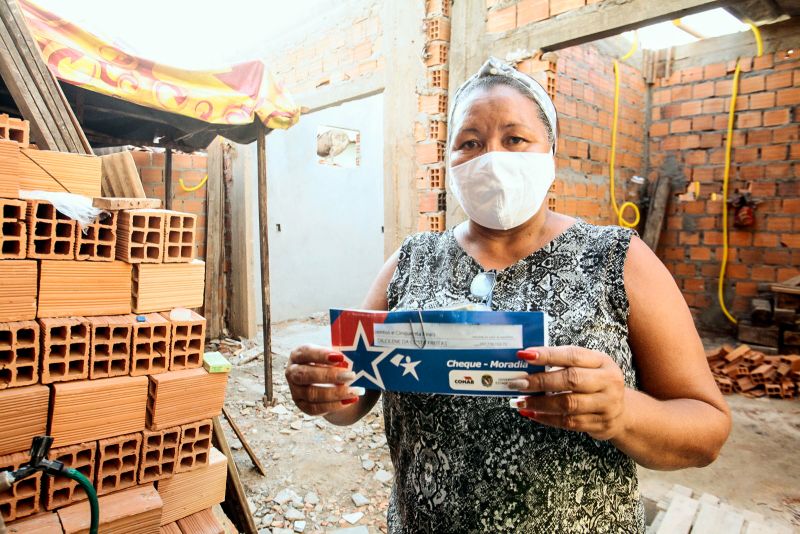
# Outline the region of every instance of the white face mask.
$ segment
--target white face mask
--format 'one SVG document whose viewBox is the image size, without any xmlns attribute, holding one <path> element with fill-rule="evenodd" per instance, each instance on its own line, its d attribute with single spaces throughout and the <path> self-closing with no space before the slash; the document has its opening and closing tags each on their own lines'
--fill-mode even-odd
<svg viewBox="0 0 800 534">
<path fill-rule="evenodd" d="M 484 227 L 497 230 L 506 230 L 519 226 L 527 221 L 540 209 L 555 178 L 555 164 L 552 152 L 545 153 L 523 152 L 489 152 L 462 164 L 450 168 L 450 186 L 456 198 L 471 220 Z"/>
</svg>

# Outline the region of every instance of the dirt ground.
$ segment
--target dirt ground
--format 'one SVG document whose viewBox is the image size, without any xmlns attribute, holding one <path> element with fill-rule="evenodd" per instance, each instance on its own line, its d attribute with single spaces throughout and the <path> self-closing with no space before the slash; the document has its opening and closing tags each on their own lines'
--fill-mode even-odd
<svg viewBox="0 0 800 534">
<path fill-rule="evenodd" d="M 264 465 L 268 475 L 263 477 L 255 470 L 238 440 L 224 423 L 260 533 L 285 534 L 292 532 L 336 532 L 357 534 L 386 532 L 385 510 L 391 485 L 392 468 L 385 439 L 380 404 L 364 419 L 351 427 L 335 427 L 320 419 L 306 416 L 293 406 L 283 374 L 288 353 L 297 345 L 307 342 L 328 344 L 328 327 L 322 318 L 277 324 L 273 329 L 275 404 L 269 408 L 263 407 L 263 358 L 233 368 L 225 404 Z M 690 487 L 697 495 L 709 492 L 734 507 L 762 514 L 767 520 L 800 530 L 800 463 L 796 460 L 800 439 L 800 402 L 794 400 L 752 399 L 735 395 L 727 397 L 733 413 L 734 429 L 716 462 L 709 467 L 669 472 L 659 472 L 640 468 L 642 495 L 657 502 L 675 483 Z"/>
</svg>

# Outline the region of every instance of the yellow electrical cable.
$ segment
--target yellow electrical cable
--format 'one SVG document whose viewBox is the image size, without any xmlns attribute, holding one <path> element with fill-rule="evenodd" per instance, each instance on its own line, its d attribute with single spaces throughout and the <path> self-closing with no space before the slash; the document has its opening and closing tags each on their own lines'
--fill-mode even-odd
<svg viewBox="0 0 800 534">
<path fill-rule="evenodd" d="M 728 209 L 727 205 L 731 160 L 732 141 L 736 102 L 738 94 L 738 88 L 740 72 L 740 64 L 737 60 L 732 83 L 732 91 L 727 128 L 727 136 L 725 150 L 725 159 L 723 179 L 722 201 L 723 237 L 723 253 L 718 280 L 718 299 L 720 307 L 723 313 L 732 323 L 737 324 L 737 320 L 732 315 L 726 307 L 724 299 L 724 283 L 729 251 L 728 226 Z M 757 48 L 757 58 L 763 54 L 763 44 L 759 29 L 750 21 L 745 21 L 749 26 L 755 37 Z"/>
<path fill-rule="evenodd" d="M 612 207 L 618 219 L 618 224 L 623 227 L 632 228 L 638 225 L 640 218 L 640 212 L 638 206 L 632 202 L 628 201 L 624 202 L 621 206 L 618 206 L 615 195 L 615 168 L 616 144 L 619 108 L 619 88 L 620 82 L 619 61 L 615 59 L 613 64 L 614 68 L 615 82 L 614 104 L 613 113 L 612 131 L 611 150 L 609 168 L 610 192 Z M 635 32 L 633 42 L 630 49 L 625 55 L 620 58 L 623 61 L 631 57 L 635 52 L 638 46 L 638 33 Z M 622 214 L 629 208 L 633 209 L 634 221 L 627 221 Z"/>
<path fill-rule="evenodd" d="M 187 192 L 191 192 L 195 191 L 199 189 L 206 183 L 208 179 L 208 175 L 204 175 L 206 176 L 196 185 L 191 187 L 187 187 L 184 183 L 183 179 L 179 177 L 179 184 L 183 191 Z"/>
</svg>

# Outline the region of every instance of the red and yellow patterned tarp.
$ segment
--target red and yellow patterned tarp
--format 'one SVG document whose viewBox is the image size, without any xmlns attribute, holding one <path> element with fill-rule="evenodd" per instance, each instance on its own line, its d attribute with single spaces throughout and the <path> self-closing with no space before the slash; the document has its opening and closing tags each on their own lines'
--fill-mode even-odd
<svg viewBox="0 0 800 534">
<path fill-rule="evenodd" d="M 268 127 L 285 129 L 295 124 L 301 115 L 299 108 L 261 61 L 254 61 L 238 64 L 228 69 L 211 71 L 191 71 L 171 67 L 128 54 L 115 46 L 26 0 L 18 0 L 32 34 L 40 46 L 46 63 L 58 79 L 83 88 L 152 108 L 196 118 L 210 123 L 235 125 L 252 123 L 256 116 Z"/>
</svg>

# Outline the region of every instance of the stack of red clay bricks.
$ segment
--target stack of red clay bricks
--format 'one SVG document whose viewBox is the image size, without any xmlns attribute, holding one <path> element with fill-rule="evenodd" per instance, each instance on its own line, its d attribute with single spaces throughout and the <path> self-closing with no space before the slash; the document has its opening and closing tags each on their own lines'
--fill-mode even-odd
<svg viewBox="0 0 800 534">
<path fill-rule="evenodd" d="M 767 396 L 786 399 L 794 398 L 800 391 L 800 355 L 768 355 L 753 349 L 747 345 L 741 345 L 736 348 L 726 345 L 706 352 L 708 363 L 718 387 L 723 394 L 740 393 L 749 397 L 760 397 Z"/>
<path fill-rule="evenodd" d="M 207 372 L 203 367 L 205 319 L 190 309 L 203 305 L 204 264 L 194 259 L 195 215 L 170 211 L 136 209 L 111 211 L 84 231 L 47 201 L 18 199 L 27 175 L 23 171 L 10 186 L 4 172 L 23 149 L 7 150 L 16 141 L 0 141 L 0 358 L 0 472 L 26 464 L 33 436 L 48 434 L 55 438 L 50 457 L 82 472 L 93 482 L 100 497 L 101 531 L 133 533 L 194 532 L 191 525 L 211 523 L 209 508 L 224 500 L 227 469 L 225 456 L 211 446 L 212 419 L 221 412 L 228 374 Z M 36 475 L 0 494 L 0 514 L 12 532 L 86 532 L 90 515 L 84 491 L 68 479 Z M 100 185 L 100 167 L 86 164 L 79 173 L 69 160 L 62 165 L 75 171 L 72 183 Z M 60 153 L 49 153 L 39 160 L 59 170 Z M 81 155 L 81 162 L 98 159 Z M 28 137 L 14 133 L 11 139 Z"/>
</svg>

